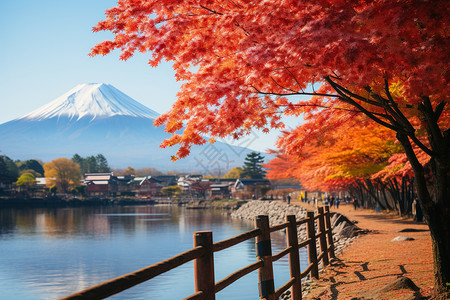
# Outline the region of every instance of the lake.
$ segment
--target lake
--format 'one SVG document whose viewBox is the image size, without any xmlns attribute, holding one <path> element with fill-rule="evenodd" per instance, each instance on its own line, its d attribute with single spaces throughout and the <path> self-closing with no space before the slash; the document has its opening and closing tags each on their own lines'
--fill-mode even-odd
<svg viewBox="0 0 450 300">
<path fill-rule="evenodd" d="M 253 229 L 253 222 L 230 218 L 225 212 L 210 210 L 191 210 L 174 206 L 121 206 L 58 208 L 0 208 L 0 293 L 2 299 L 56 299 L 169 258 L 193 247 L 193 231 L 213 231 L 214 243 Z M 181 299 L 194 293 L 193 262 L 186 264 L 114 296 L 108 299 Z M 216 283 L 238 269 L 255 262 L 255 251 L 254 238 L 240 244 L 214 254 Z M 259 299 L 256 271 L 240 279 L 217 294 L 216 299 Z M 288 256 L 274 263 L 275 289 L 279 287 L 289 280 Z M 281 250 L 286 246 L 284 233 L 272 233 L 272 250 L 274 254 Z M 307 266 L 306 252 L 300 252 L 303 270 Z"/>
</svg>

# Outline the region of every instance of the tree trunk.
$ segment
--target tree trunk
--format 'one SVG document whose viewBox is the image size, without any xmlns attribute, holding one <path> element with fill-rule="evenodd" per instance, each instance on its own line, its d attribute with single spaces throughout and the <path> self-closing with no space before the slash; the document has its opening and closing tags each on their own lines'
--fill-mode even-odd
<svg viewBox="0 0 450 300">
<path fill-rule="evenodd" d="M 378 191 L 377 187 L 373 185 L 372 181 L 371 181 L 368 179 L 366 179 L 365 182 L 365 186 L 367 194 L 369 195 L 372 200 L 373 198 L 373 207 L 376 207 L 376 205 L 379 205 L 380 209 L 385 210 L 386 210 L 386 208 L 381 202 L 378 196 Z"/>
<path fill-rule="evenodd" d="M 431 148 L 438 153 L 430 160 L 433 178 L 433 197 L 430 195 L 425 177 L 425 171 L 423 166 L 419 163 L 408 138 L 405 134 L 397 133 L 397 138 L 402 145 L 410 162 L 414 172 L 415 182 L 419 202 L 426 221 L 429 227 L 432 240 L 435 280 L 435 290 L 437 299 L 448 299 L 450 295 L 450 240 L 448 237 L 450 230 L 450 182 L 449 178 L 450 170 L 450 152 L 448 146 L 443 148 L 448 150 L 444 152 Z M 444 144 L 448 144 L 448 140 Z"/>
<path fill-rule="evenodd" d="M 450 230 L 450 221 L 448 215 L 444 215 L 439 211 L 431 211 L 431 219 L 426 219 L 431 232 L 433 253 L 435 280 L 435 287 L 438 300 L 439 299 L 449 299 L 450 297 L 450 239 L 448 238 Z M 448 203 L 445 209 L 449 210 Z"/>
</svg>

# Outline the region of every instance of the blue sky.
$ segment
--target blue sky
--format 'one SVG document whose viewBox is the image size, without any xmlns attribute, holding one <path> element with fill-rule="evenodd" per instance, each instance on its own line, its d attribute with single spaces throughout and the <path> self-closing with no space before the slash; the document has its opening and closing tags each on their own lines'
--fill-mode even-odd
<svg viewBox="0 0 450 300">
<path fill-rule="evenodd" d="M 106 9 L 115 6 L 116 0 L 17 0 L 0 2 L 0 124 L 21 116 L 51 101 L 80 83 L 103 82 L 111 84 L 126 94 L 159 113 L 167 111 L 176 98 L 176 94 L 181 84 L 175 80 L 173 71 L 170 64 L 166 63 L 152 69 L 147 63 L 149 54 L 139 54 L 124 62 L 118 59 L 119 53 L 115 52 L 103 57 L 99 56 L 92 58 L 88 56 L 91 47 L 97 43 L 110 38 L 111 34 L 107 32 L 93 33 L 92 28 L 98 21 L 102 20 Z M 273 132 L 268 134 L 257 133 L 259 138 L 249 147 L 262 151 L 272 147 L 278 133 Z M 297 122 L 292 119 L 287 122 L 291 127 Z"/>
</svg>

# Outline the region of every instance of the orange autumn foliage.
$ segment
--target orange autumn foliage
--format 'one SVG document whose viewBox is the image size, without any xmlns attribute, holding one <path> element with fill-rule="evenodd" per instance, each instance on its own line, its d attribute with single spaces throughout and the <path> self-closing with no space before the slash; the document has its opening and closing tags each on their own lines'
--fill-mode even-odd
<svg viewBox="0 0 450 300">
<path fill-rule="evenodd" d="M 336 190 L 344 190 L 356 180 L 369 178 L 381 172 L 389 172 L 385 168 L 392 165 L 389 161 L 393 155 L 401 155 L 402 150 L 399 144 L 395 142 L 395 135 L 386 128 L 368 121 L 363 116 L 358 116 L 338 125 L 334 122 L 330 122 L 333 126 L 324 126 L 321 130 L 314 133 L 312 140 L 309 124 L 305 124 L 286 134 L 278 141 L 278 145 L 283 149 L 291 147 L 289 151 L 280 151 L 286 153 L 279 156 L 266 165 L 269 169 L 268 178 L 275 179 L 275 178 L 292 177 L 297 178 L 301 184 L 311 190 L 331 191 Z M 400 161 L 404 167 L 405 161 Z"/>
<path fill-rule="evenodd" d="M 427 95 L 433 103 L 439 103 L 450 90 L 448 83 L 449 71 L 441 62 L 448 62 L 448 6 L 445 1 L 311 1 L 153 1 L 121 0 L 116 7 L 107 10 L 106 19 L 95 26 L 94 31 L 109 30 L 115 34 L 115 39 L 97 44 L 91 51 L 91 55 L 105 55 L 116 48 L 121 50 L 121 59 L 126 60 L 136 52 L 151 52 L 150 65 L 156 66 L 163 60 L 172 61 L 177 79 L 185 81 L 171 110 L 156 120 L 155 125 L 165 124 L 166 130 L 174 135 L 163 143 L 163 147 L 179 144 L 178 158 L 188 155 L 191 145 L 206 143 L 203 134 L 221 137 L 231 135 L 237 138 L 248 133 L 252 127 L 263 129 L 283 127 L 278 111 L 290 115 L 313 112 L 319 107 L 348 108 L 348 104 L 373 113 L 384 113 L 382 105 L 373 103 L 383 101 L 370 99 L 371 95 L 385 96 L 385 101 L 394 101 L 407 117 L 415 117 L 417 113 L 416 105 L 422 101 L 421 95 Z M 286 95 L 315 94 L 310 100 L 287 99 Z M 321 88 L 314 93 L 303 92 L 312 83 L 321 84 Z M 344 103 L 338 97 L 341 93 L 360 96 Z M 377 116 L 386 125 L 397 128 L 385 117 Z M 384 95 L 386 86 L 390 89 L 390 95 Z M 183 134 L 175 134 L 179 130 L 183 130 Z"/>
<path fill-rule="evenodd" d="M 356 115 L 363 114 L 376 123 L 393 131 L 401 145 L 415 176 L 415 186 L 419 200 L 432 233 L 435 258 L 436 287 L 443 294 L 447 288 L 445 283 L 450 282 L 450 243 L 446 237 L 450 229 L 450 113 L 448 106 L 450 64 L 450 7 L 445 0 L 384 0 L 374 1 L 312 0 L 254 1 L 232 0 L 120 0 L 116 7 L 107 10 L 106 19 L 95 26 L 94 31 L 108 30 L 114 34 L 114 39 L 100 43 L 91 50 L 91 55 L 105 55 L 116 49 L 121 49 L 121 59 L 126 60 L 136 52 L 151 53 L 149 64 L 156 67 L 162 60 L 172 61 L 177 79 L 184 82 L 170 111 L 162 115 L 155 121 L 155 125 L 162 125 L 173 136 L 162 143 L 162 147 L 180 145 L 175 159 L 188 155 L 192 145 L 207 143 L 203 136 L 240 138 L 255 128 L 267 131 L 271 128 L 282 128 L 281 114 L 305 117 L 307 123 L 301 127 L 309 137 L 302 142 L 296 129 L 285 137 L 284 149 L 288 155 L 306 147 L 324 131 L 342 126 L 350 130 L 349 123 Z M 346 170 L 337 165 L 322 165 L 321 161 L 312 162 L 309 167 L 331 182 L 355 172 L 359 176 L 366 176 L 363 170 L 355 171 L 365 161 L 357 161 L 352 153 L 343 149 L 335 160 L 353 161 L 352 169 Z M 432 187 L 426 177 L 427 161 L 432 167 Z M 335 140 L 319 140 L 326 147 L 333 149 Z M 397 158 L 390 161 L 391 165 L 400 162 Z M 387 157 L 374 157 L 384 161 Z"/>
</svg>

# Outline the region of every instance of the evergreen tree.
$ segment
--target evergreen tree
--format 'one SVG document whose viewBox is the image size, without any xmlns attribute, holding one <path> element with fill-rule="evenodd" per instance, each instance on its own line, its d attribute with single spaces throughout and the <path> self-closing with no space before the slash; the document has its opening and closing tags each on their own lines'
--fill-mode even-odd
<svg viewBox="0 0 450 300">
<path fill-rule="evenodd" d="M 36 160 L 32 159 L 29 159 L 18 164 L 19 170 L 22 171 L 28 170 L 32 170 L 38 173 L 40 177 L 44 175 L 44 169 L 40 162 Z M 26 173 L 27 172 L 23 172 L 22 174 Z"/>
<path fill-rule="evenodd" d="M 95 157 L 96 156 L 89 156 L 84 159 L 85 163 L 86 173 L 96 173 L 98 172 L 98 168 L 97 161 Z"/>
<path fill-rule="evenodd" d="M 4 155 L 0 155 L 0 182 L 4 183 L 8 183 L 8 184 L 16 181 L 19 175 L 19 171 L 17 166 L 9 157 Z"/>
<path fill-rule="evenodd" d="M 98 154 L 96 157 L 96 160 L 98 172 L 100 172 L 105 173 L 110 172 L 110 168 L 108 164 L 107 159 L 102 154 Z"/>
<path fill-rule="evenodd" d="M 74 154 L 71 160 L 80 166 L 81 173 L 84 174 L 88 171 L 86 171 L 85 163 L 85 159 L 78 154 Z"/>
<path fill-rule="evenodd" d="M 100 154 L 96 156 L 89 156 L 85 158 L 80 156 L 79 154 L 75 154 L 72 158 L 72 160 L 80 166 L 82 174 L 89 173 L 95 173 L 100 172 L 105 173 L 110 172 L 110 168 L 107 160 L 104 155 Z"/>
<path fill-rule="evenodd" d="M 261 179 L 265 178 L 266 172 L 263 168 L 262 165 L 264 161 L 264 155 L 263 157 L 260 153 L 254 152 L 250 152 L 245 159 L 241 176 L 244 178 L 255 179 Z"/>
</svg>

